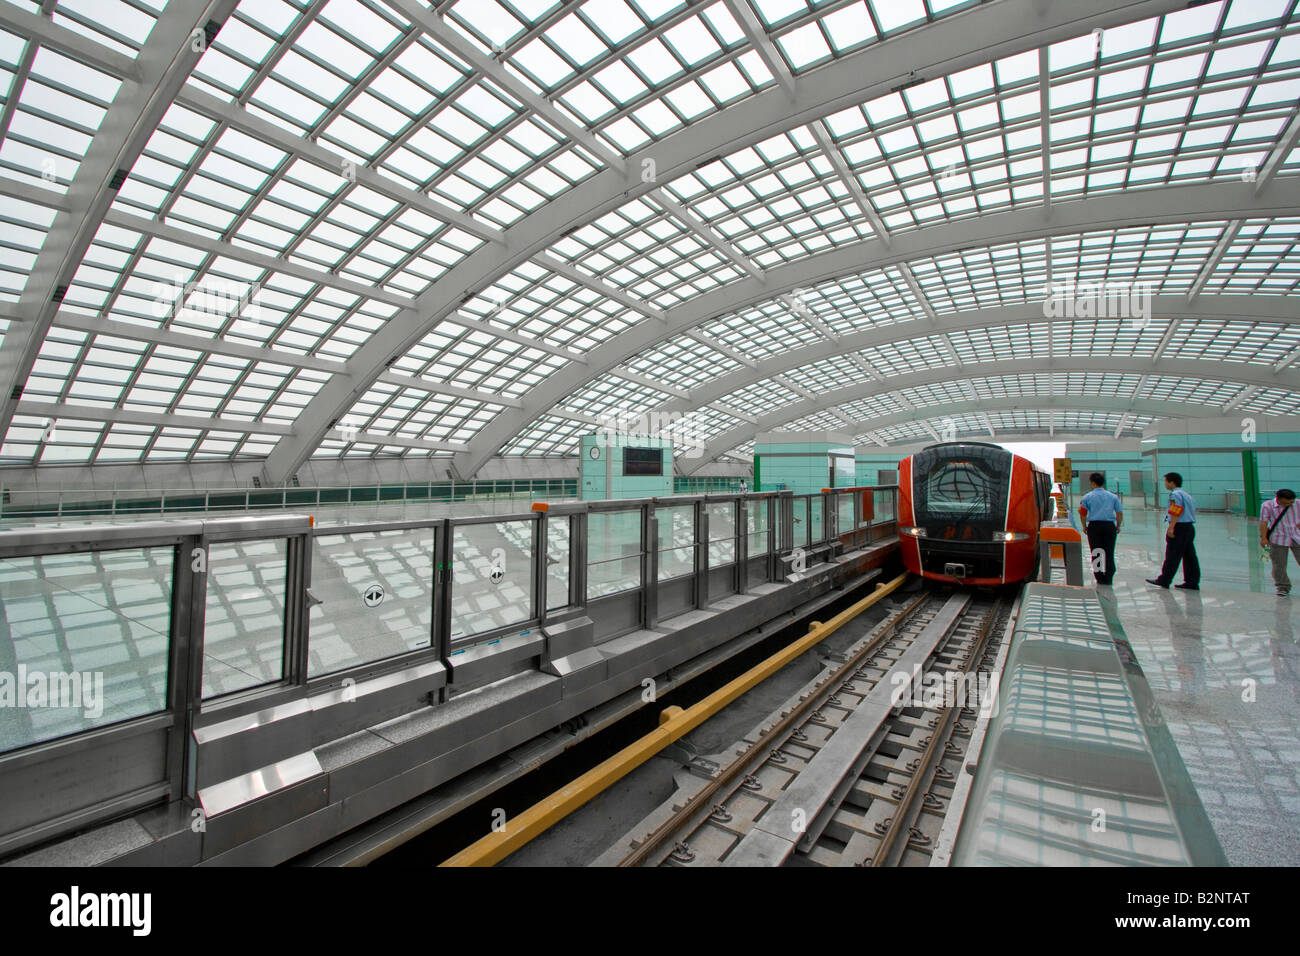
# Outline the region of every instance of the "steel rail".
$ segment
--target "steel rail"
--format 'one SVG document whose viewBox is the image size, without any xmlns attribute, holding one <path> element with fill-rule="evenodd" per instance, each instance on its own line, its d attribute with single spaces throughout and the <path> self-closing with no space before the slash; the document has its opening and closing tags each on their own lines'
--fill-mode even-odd
<svg viewBox="0 0 1300 956">
<path fill-rule="evenodd" d="M 641 865 L 674 836 L 693 822 L 692 818 L 706 807 L 712 808 L 711 800 L 718 792 L 742 779 L 754 762 L 764 760 L 773 743 L 796 730 L 805 716 L 818 708 L 825 697 L 833 693 L 840 678 L 856 673 L 863 663 L 893 637 L 898 627 L 905 623 L 934 597 L 924 592 L 890 619 L 877 626 L 878 633 L 822 680 L 823 692 L 809 695 L 792 708 L 737 758 L 724 768 L 700 790 L 688 797 L 682 809 L 649 833 L 618 865 L 628 867 Z"/>
<path fill-rule="evenodd" d="M 940 715 L 920 757 L 916 759 L 916 767 L 895 812 L 886 822 L 888 828 L 882 836 L 878 847 L 866 864 L 874 867 L 895 866 L 900 862 L 914 834 L 914 829 L 910 822 L 918 796 L 930 788 L 938 762 L 936 755 L 943 752 L 952 736 L 950 731 L 959 708 L 950 703 Z M 993 625 L 1005 604 L 1001 597 L 987 611 L 975 638 L 958 668 L 964 672 L 977 665 L 987 651 Z M 907 840 L 900 840 L 900 833 L 907 833 Z"/>
<path fill-rule="evenodd" d="M 901 586 L 910 576 L 906 572 L 887 583 L 878 585 L 874 592 L 825 622 L 813 622 L 808 633 L 684 711 L 671 714 L 657 728 L 511 820 L 504 829 L 489 834 L 439 865 L 446 867 L 471 866 L 490 866 L 506 858 L 653 756 L 778 671 L 862 612 Z"/>
</svg>

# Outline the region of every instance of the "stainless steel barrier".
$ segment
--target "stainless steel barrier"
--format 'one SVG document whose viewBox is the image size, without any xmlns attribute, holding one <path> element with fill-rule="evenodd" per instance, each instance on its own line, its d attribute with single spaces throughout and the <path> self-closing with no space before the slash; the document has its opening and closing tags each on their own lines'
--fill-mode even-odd
<svg viewBox="0 0 1300 956">
<path fill-rule="evenodd" d="M 1066 585 L 1080 586 L 1084 585 L 1084 556 L 1083 535 L 1071 525 L 1068 519 L 1057 519 L 1043 524 L 1040 530 L 1039 551 L 1039 582 L 1048 583 L 1053 579 L 1053 562 L 1054 552 L 1060 552 Z"/>
<path fill-rule="evenodd" d="M 205 680 L 233 692 L 256 685 L 300 683 L 306 679 L 305 577 L 310 546 L 310 518 L 291 516 L 158 522 L 127 525 L 0 532 L 0 814 L 0 849 L 30 843 L 171 797 L 187 794 L 188 735 L 201 710 Z M 250 583 L 266 567 L 256 556 L 243 573 L 232 568 L 232 554 L 242 548 L 275 550 L 274 591 Z M 243 626 L 249 636 L 233 660 L 217 657 L 229 648 L 229 633 Z M 210 653 L 205 656 L 205 620 L 211 619 Z"/>
<path fill-rule="evenodd" d="M 209 815 L 242 803 L 270 769 L 283 780 L 311 776 L 311 748 L 526 669 L 567 676 L 593 646 L 797 574 L 804 568 L 887 537 L 894 525 L 897 488 L 879 485 L 796 497 L 788 492 L 710 494 L 650 499 L 536 504 L 530 512 L 316 527 L 311 516 L 288 514 L 0 532 L 0 855 L 160 802 L 186 799 Z"/>
<path fill-rule="evenodd" d="M 20 488 L 0 486 L 0 518 L 22 519 L 98 517 L 109 518 L 133 515 L 187 515 L 194 518 L 225 512 L 236 513 L 274 510 L 369 506 L 376 508 L 426 505 L 432 507 L 464 502 L 485 503 L 530 501 L 540 498 L 572 498 L 578 496 L 577 479 L 486 479 L 478 481 L 445 481 L 382 483 L 269 488 L 228 487 L 203 490 L 167 488 Z"/>
</svg>

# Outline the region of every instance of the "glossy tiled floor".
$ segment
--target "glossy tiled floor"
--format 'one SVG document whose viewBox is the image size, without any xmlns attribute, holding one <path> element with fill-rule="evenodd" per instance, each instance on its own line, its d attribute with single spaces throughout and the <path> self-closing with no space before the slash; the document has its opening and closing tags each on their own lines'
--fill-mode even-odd
<svg viewBox="0 0 1300 956">
<path fill-rule="evenodd" d="M 1163 516 L 1159 512 L 1130 510 L 1118 540 L 1115 582 L 1106 600 L 1113 600 L 1124 629 L 1228 857 L 1233 865 L 1300 865 L 1300 613 L 1300 591 L 1287 598 L 1275 597 L 1268 564 L 1260 560 L 1257 523 L 1238 516 L 1201 513 L 1195 543 L 1202 567 L 1201 592 L 1161 590 L 1143 582 L 1156 574 L 1163 558 Z M 1293 583 L 1300 583 L 1300 569 L 1290 568 Z"/>
</svg>

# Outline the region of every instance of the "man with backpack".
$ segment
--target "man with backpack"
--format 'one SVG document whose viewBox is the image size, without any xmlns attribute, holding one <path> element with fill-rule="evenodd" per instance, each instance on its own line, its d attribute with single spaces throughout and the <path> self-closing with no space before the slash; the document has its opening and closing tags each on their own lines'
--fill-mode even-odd
<svg viewBox="0 0 1300 956">
<path fill-rule="evenodd" d="M 1293 553 L 1300 564 L 1300 510 L 1294 508 L 1296 496 L 1294 491 L 1286 488 L 1277 490 L 1275 499 L 1266 502 L 1262 507 L 1260 523 L 1260 545 L 1270 555 L 1273 579 L 1278 596 L 1287 596 L 1292 588 L 1287 572 L 1288 551 Z"/>
</svg>

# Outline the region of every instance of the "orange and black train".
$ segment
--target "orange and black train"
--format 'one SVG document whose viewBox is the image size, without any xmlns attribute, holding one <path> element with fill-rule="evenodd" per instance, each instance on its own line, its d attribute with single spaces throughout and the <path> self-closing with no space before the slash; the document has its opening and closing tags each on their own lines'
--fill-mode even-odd
<svg viewBox="0 0 1300 956">
<path fill-rule="evenodd" d="M 998 585 L 1035 578 L 1038 567 L 1038 538 L 1041 522 L 1054 513 L 1049 475 L 1029 460 L 997 445 L 977 442 L 954 442 L 931 445 L 901 461 L 899 467 L 899 527 L 903 561 L 907 569 L 928 579 L 978 586 Z"/>
</svg>

